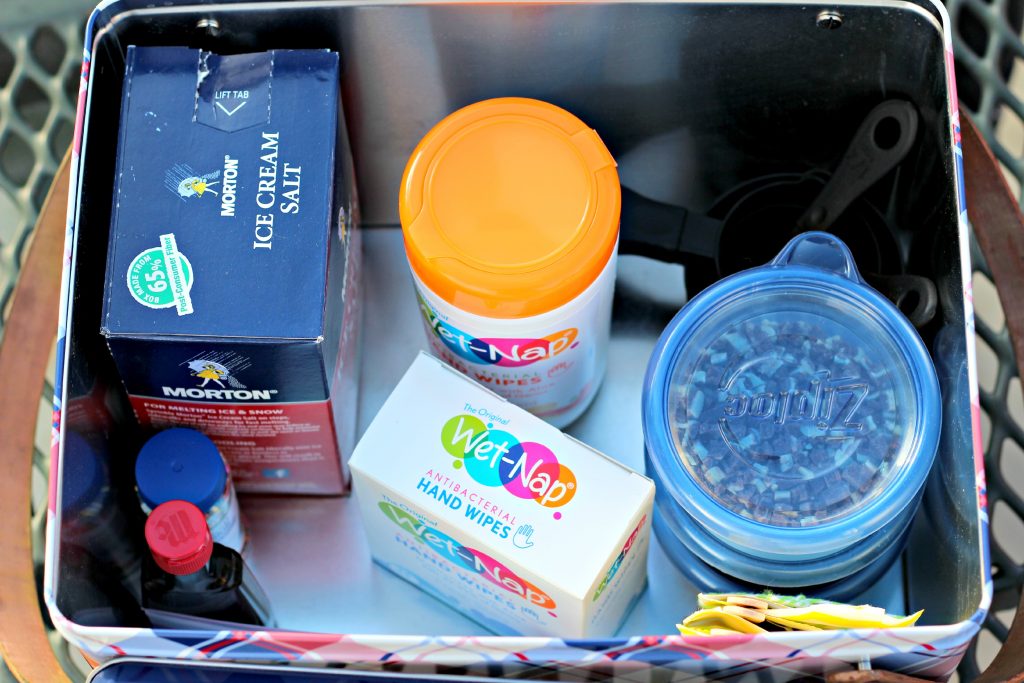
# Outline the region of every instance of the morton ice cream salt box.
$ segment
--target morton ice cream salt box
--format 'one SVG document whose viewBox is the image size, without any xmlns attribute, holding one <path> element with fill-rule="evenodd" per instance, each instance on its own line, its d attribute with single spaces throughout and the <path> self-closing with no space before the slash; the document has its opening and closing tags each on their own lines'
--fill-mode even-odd
<svg viewBox="0 0 1024 683">
<path fill-rule="evenodd" d="M 325 50 L 283 50 L 230 56 L 179 47 L 129 48 L 126 57 L 102 328 L 139 422 L 146 428 L 189 426 L 208 434 L 228 461 L 238 490 L 283 493 L 336 494 L 348 491 L 345 457 L 354 444 L 359 250 L 353 170 L 339 97 L 339 55 Z"/>
<path fill-rule="evenodd" d="M 497 634 L 578 638 L 613 636 L 645 585 L 654 485 L 650 480 L 576 440 L 430 356 L 421 353 L 413 363 L 360 440 L 351 462 L 355 493 L 374 560 L 438 599 L 437 608 L 453 607 Z"/>
</svg>

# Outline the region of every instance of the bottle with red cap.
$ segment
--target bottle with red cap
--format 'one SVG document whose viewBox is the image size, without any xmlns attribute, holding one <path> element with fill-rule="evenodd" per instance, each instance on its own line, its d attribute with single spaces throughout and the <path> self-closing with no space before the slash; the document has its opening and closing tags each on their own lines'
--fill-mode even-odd
<svg viewBox="0 0 1024 683">
<path fill-rule="evenodd" d="M 151 554 L 143 568 L 143 606 L 148 608 L 237 623 L 273 627 L 274 621 L 266 595 L 237 552 L 213 541 L 205 516 L 194 504 L 178 499 L 158 505 L 150 514 L 145 527 L 145 535 Z"/>
</svg>

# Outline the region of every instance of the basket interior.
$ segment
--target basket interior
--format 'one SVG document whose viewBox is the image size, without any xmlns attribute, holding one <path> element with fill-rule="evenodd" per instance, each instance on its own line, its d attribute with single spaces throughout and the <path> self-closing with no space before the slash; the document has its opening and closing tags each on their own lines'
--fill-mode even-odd
<svg viewBox="0 0 1024 683">
<path fill-rule="evenodd" d="M 862 117 L 883 98 L 902 97 L 914 103 L 921 118 L 917 143 L 898 169 L 874 185 L 864 198 L 891 223 L 907 271 L 934 279 L 940 298 L 940 313 L 921 333 L 938 365 L 945 415 L 940 451 L 907 553 L 863 598 L 900 613 L 926 609 L 921 625 L 966 621 L 982 604 L 982 550 L 973 456 L 961 254 L 942 31 L 935 10 L 905 2 L 839 5 L 843 25 L 830 28 L 818 19 L 824 5 L 797 3 L 584 2 L 515 4 L 303 2 L 146 9 L 124 1 L 113 15 L 98 17 L 84 142 L 64 385 L 63 427 L 106 440 L 112 484 L 125 510 L 137 507 L 132 486 L 133 456 L 142 440 L 99 331 L 125 48 L 129 45 L 187 45 L 227 53 L 282 48 L 330 48 L 341 52 L 344 105 L 355 158 L 365 236 L 360 428 L 365 428 L 424 341 L 396 224 L 398 185 L 408 154 L 431 125 L 456 108 L 487 97 L 512 95 L 542 98 L 569 109 L 596 129 L 617 159 L 623 185 L 652 198 L 704 212 L 732 188 L 768 174 L 832 170 Z M 254 542 L 253 563 L 286 629 L 341 633 L 486 634 L 480 627 L 370 563 L 356 508 L 350 500 L 250 496 L 242 501 Z M 649 353 L 663 328 L 687 298 L 680 267 L 627 256 L 620 263 L 607 379 L 594 405 L 568 432 L 641 471 L 640 388 Z M 56 576 L 57 607 L 74 622 L 94 626 L 133 625 L 131 612 L 122 610 L 108 574 L 60 543 Z M 618 634 L 661 634 L 693 608 L 696 591 L 669 562 L 655 541 L 649 561 L 650 586 Z M 102 394 L 108 417 L 71 407 Z M 69 448 L 62 459 L 63 477 L 74 476 L 75 454 Z M 70 521 L 57 514 L 62 538 L 71 533 Z"/>
</svg>

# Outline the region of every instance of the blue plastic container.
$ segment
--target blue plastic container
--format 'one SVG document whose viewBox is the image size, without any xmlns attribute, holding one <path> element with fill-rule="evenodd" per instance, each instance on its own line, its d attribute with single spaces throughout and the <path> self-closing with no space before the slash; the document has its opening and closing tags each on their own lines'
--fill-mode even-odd
<svg viewBox="0 0 1024 683">
<path fill-rule="evenodd" d="M 692 554 L 714 567 L 728 567 L 732 576 L 739 580 L 763 587 L 781 588 L 804 587 L 818 584 L 836 582 L 855 574 L 890 552 L 903 536 L 917 508 L 917 504 L 908 505 L 904 512 L 889 525 L 849 548 L 834 555 L 807 560 L 783 561 L 762 557 L 753 557 L 737 550 L 708 533 L 666 494 L 659 492 L 656 498 L 655 512 L 665 520 L 665 525 L 673 530 L 675 543 L 680 543 Z M 896 558 L 890 557 L 886 567 Z"/>
<path fill-rule="evenodd" d="M 652 528 L 665 554 L 680 570 L 682 574 L 702 592 L 760 592 L 767 589 L 780 593 L 793 593 L 791 587 L 744 581 L 724 573 L 717 568 L 707 563 L 679 542 L 669 521 L 656 510 L 652 522 Z M 910 531 L 909 527 L 888 550 L 875 561 L 848 577 L 828 583 L 802 586 L 800 592 L 818 598 L 842 602 L 851 602 L 874 585 L 897 560 Z"/>
<path fill-rule="evenodd" d="M 828 583 L 841 583 L 851 577 L 859 578 L 876 563 L 880 566 L 875 578 L 894 562 L 900 551 L 912 516 L 896 520 L 889 526 L 850 548 L 835 555 L 806 561 L 785 562 L 749 556 L 723 543 L 706 532 L 670 499 L 659 496 L 656 500 L 655 514 L 662 520 L 662 526 L 672 531 L 672 537 L 661 541 L 683 546 L 687 552 L 712 567 L 727 568 L 733 578 L 751 585 L 776 589 L 806 588 Z M 910 513 L 917 509 L 914 505 L 907 508 Z"/>
<path fill-rule="evenodd" d="M 686 305 L 663 332 L 649 363 L 644 387 L 643 420 L 650 475 L 655 479 L 665 510 L 667 500 L 674 504 L 674 524 L 692 552 L 713 551 L 723 573 L 769 585 L 806 586 L 826 583 L 859 571 L 896 546 L 915 513 L 937 446 L 941 420 L 939 389 L 932 360 L 915 330 L 893 304 L 864 283 L 845 244 L 828 233 L 810 232 L 794 238 L 770 264 L 733 275 L 708 288 Z"/>
</svg>

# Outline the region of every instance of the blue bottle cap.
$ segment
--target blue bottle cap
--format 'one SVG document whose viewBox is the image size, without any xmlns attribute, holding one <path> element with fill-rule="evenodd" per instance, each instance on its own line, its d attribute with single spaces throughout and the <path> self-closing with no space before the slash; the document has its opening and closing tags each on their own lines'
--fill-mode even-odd
<svg viewBox="0 0 1024 683">
<path fill-rule="evenodd" d="M 62 486 L 62 508 L 66 514 L 80 512 L 89 507 L 102 493 L 103 489 L 108 483 L 107 469 L 106 464 L 87 441 L 78 433 L 68 430 L 64 438 Z"/>
<path fill-rule="evenodd" d="M 216 446 L 209 438 L 197 431 L 185 428 L 173 428 L 158 433 L 147 441 L 140 451 L 135 468 L 137 485 L 140 497 L 147 506 L 152 509 L 165 502 L 172 500 L 183 500 L 191 503 L 206 513 L 223 494 L 227 481 L 227 473 L 225 464 Z"/>
<path fill-rule="evenodd" d="M 655 475 L 678 505 L 713 535 L 750 556 L 770 555 L 784 548 L 799 548 L 810 557 L 821 557 L 850 547 L 894 520 L 919 494 L 935 456 L 942 414 L 934 365 L 915 330 L 893 304 L 864 283 L 845 244 L 828 233 L 810 232 L 794 238 L 770 264 L 729 276 L 698 295 L 681 310 L 663 333 L 650 360 L 644 386 L 643 413 L 645 441 Z"/>
</svg>

